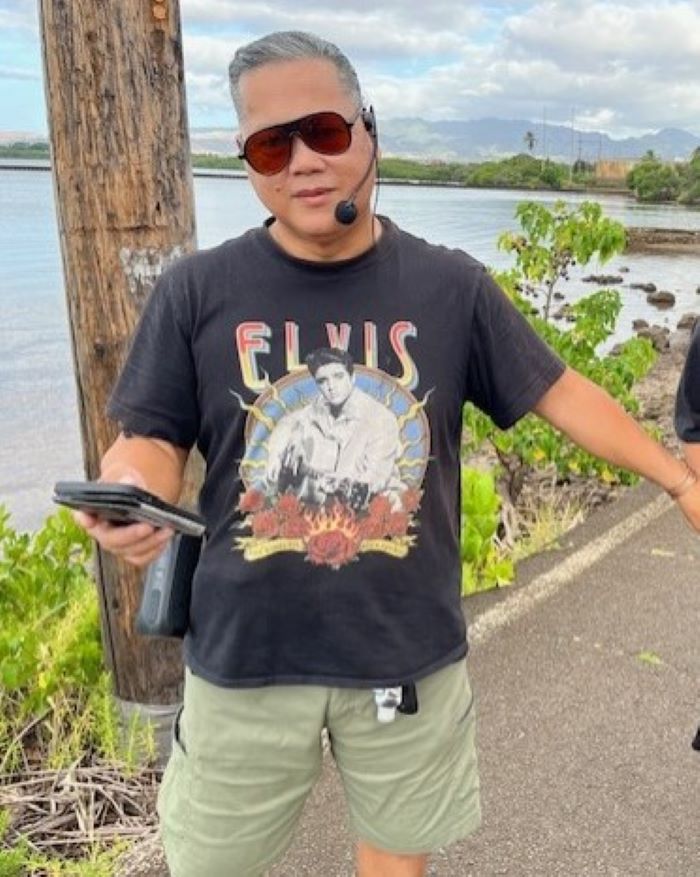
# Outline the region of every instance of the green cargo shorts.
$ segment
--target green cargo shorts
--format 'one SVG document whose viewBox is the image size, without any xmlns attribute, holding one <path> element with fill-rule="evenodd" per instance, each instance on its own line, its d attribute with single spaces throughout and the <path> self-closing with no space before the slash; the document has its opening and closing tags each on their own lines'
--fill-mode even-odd
<svg viewBox="0 0 700 877">
<path fill-rule="evenodd" d="M 287 850 L 306 799 L 320 773 L 322 761 L 321 730 L 328 730 L 332 753 L 343 782 L 353 831 L 358 838 L 385 851 L 408 854 L 428 853 L 473 833 L 480 823 L 479 787 L 475 748 L 475 721 L 473 699 L 464 659 L 417 682 L 419 710 L 415 715 L 398 714 L 391 724 L 378 723 L 372 691 L 304 685 L 238 689 L 217 687 L 186 671 L 184 705 L 175 723 L 172 754 L 163 778 L 158 803 L 162 837 L 172 877 L 258 877 Z"/>
</svg>

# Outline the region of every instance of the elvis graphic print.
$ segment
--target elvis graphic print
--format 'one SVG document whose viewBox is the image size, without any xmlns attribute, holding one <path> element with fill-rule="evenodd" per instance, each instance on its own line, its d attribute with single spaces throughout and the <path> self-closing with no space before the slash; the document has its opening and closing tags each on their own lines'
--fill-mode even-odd
<svg viewBox="0 0 700 877">
<path fill-rule="evenodd" d="M 246 451 L 239 470 L 244 487 L 239 503 L 243 535 L 237 536 L 235 548 L 242 551 L 246 560 L 255 561 L 280 552 L 302 552 L 308 562 L 337 569 L 369 552 L 380 551 L 400 559 L 407 556 L 415 540 L 416 518 L 422 495 L 422 485 L 430 453 L 430 431 L 425 409 L 429 394 L 419 402 L 399 380 L 374 367 L 356 364 L 348 352 L 340 347 L 317 348 L 305 358 L 305 367 L 298 367 L 276 382 L 267 384 L 252 406 L 239 402 L 248 412 L 245 431 Z"/>
</svg>

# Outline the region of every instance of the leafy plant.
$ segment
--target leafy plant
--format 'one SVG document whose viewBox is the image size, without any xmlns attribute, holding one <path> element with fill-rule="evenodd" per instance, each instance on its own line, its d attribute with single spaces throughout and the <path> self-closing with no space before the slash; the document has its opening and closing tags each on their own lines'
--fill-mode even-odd
<svg viewBox="0 0 700 877">
<path fill-rule="evenodd" d="M 99 621 L 94 586 L 87 567 L 91 552 L 90 539 L 73 521 L 69 513 L 63 510 L 47 519 L 45 526 L 34 534 L 19 533 L 10 528 L 8 511 L 0 508 L 0 667 L 0 685 L 7 694 L 22 693 L 24 710 L 29 714 L 45 709 L 49 698 L 59 687 L 88 685 L 96 681 L 101 671 L 101 651 Z"/>
<path fill-rule="evenodd" d="M 499 550 L 496 536 L 500 520 L 501 499 L 497 491 L 493 473 L 462 466 L 461 499 L 461 546 L 462 568 L 462 594 L 467 595 L 512 582 L 514 574 L 513 562 Z"/>
<path fill-rule="evenodd" d="M 557 283 L 566 278 L 569 267 L 576 263 L 583 265 L 596 256 L 602 262 L 624 247 L 625 237 L 623 226 L 604 217 L 598 204 L 584 202 L 572 210 L 559 201 L 550 212 L 544 205 L 525 202 L 516 209 L 523 233 L 507 233 L 500 237 L 500 246 L 516 254 L 516 268 L 496 275 L 496 279 L 542 338 L 555 350 L 565 363 L 604 388 L 632 413 L 639 409 L 632 387 L 648 370 L 655 360 L 654 349 L 647 339 L 631 339 L 618 347 L 614 354 L 599 354 L 599 348 L 613 334 L 621 308 L 620 294 L 614 290 L 601 290 L 568 306 L 572 323 L 567 330 L 559 329 L 548 317 Z M 516 499 L 523 473 L 527 468 L 555 464 L 561 478 L 575 475 L 594 476 L 608 483 L 634 483 L 637 477 L 626 471 L 615 468 L 582 450 L 540 418 L 529 414 L 506 432 L 498 430 L 487 417 L 470 404 L 463 410 L 467 451 L 475 452 L 486 440 L 490 443 L 508 474 L 510 497 Z M 521 293 L 531 283 L 544 285 L 546 300 L 542 316 Z"/>
<path fill-rule="evenodd" d="M 504 232 L 497 243 L 501 249 L 515 254 L 517 270 L 525 281 L 543 285 L 545 293 L 544 319 L 549 320 L 554 289 L 557 283 L 568 276 L 568 269 L 575 264 L 585 265 L 595 257 L 602 263 L 623 250 L 626 242 L 624 227 L 619 223 L 603 216 L 602 209 L 598 203 L 585 201 L 572 210 L 562 201 L 557 201 L 551 210 L 544 205 L 536 202 L 524 201 L 515 210 L 523 233 Z"/>
<path fill-rule="evenodd" d="M 103 666 L 97 593 L 89 568 L 92 544 L 83 530 L 76 525 L 67 509 L 48 517 L 43 527 L 34 534 L 16 532 L 10 524 L 9 512 L 0 506 L 0 772 L 12 772 L 23 764 L 27 749 L 47 767 L 58 768 L 94 753 L 126 765 L 153 758 L 152 732 L 138 723 L 123 732 L 111 694 L 111 681 Z"/>
</svg>

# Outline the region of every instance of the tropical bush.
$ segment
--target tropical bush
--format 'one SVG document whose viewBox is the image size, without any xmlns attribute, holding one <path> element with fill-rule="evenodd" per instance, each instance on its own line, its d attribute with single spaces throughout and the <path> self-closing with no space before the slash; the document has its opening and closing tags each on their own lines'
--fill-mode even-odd
<svg viewBox="0 0 700 877">
<path fill-rule="evenodd" d="M 58 770 L 91 753 L 117 762 L 134 763 L 153 757 L 152 738 L 147 730 L 135 724 L 125 740 L 112 697 L 111 681 L 103 664 L 98 603 L 95 584 L 90 571 L 91 540 L 64 509 L 48 518 L 42 528 L 32 534 L 19 532 L 11 526 L 9 513 L 0 505 L 0 754 L 0 777 L 36 763 Z"/>
<path fill-rule="evenodd" d="M 512 582 L 514 575 L 514 564 L 499 544 L 497 536 L 500 522 L 501 500 L 496 488 L 495 476 L 492 471 L 482 471 L 464 466 L 462 470 L 461 487 L 461 547 L 462 569 L 462 594 L 468 595 Z"/>
<path fill-rule="evenodd" d="M 91 542 L 65 509 L 50 517 L 42 528 L 33 534 L 19 532 L 11 526 L 8 512 L 0 505 L 0 794 L 6 785 L 51 771 L 72 773 L 79 765 L 105 764 L 125 775 L 154 760 L 155 748 L 152 729 L 136 717 L 124 729 L 114 700 L 111 679 L 103 665 L 96 587 L 90 573 Z M 13 813 L 0 807 L 0 876 L 39 874 L 76 877 L 109 877 L 115 857 L 125 849 L 122 843 L 105 850 L 97 843 L 83 855 L 64 859 L 36 852 L 13 823 Z"/>
<path fill-rule="evenodd" d="M 584 202 L 573 209 L 558 201 L 551 210 L 541 204 L 526 202 L 518 206 L 516 214 L 522 231 L 501 235 L 500 246 L 517 257 L 514 269 L 496 275 L 496 279 L 544 340 L 557 352 L 564 362 L 604 388 L 628 410 L 634 412 L 639 407 L 631 388 L 654 363 L 655 354 L 649 340 L 636 338 L 629 340 L 610 353 L 600 353 L 601 347 L 613 334 L 622 304 L 617 290 L 601 290 L 568 306 L 569 328 L 560 330 L 552 321 L 551 307 L 557 284 L 566 277 L 572 265 L 585 265 L 594 257 L 603 263 L 625 247 L 625 232 L 620 224 L 604 217 L 599 204 Z M 634 483 L 636 477 L 625 470 L 617 469 L 582 450 L 540 418 L 529 414 L 508 431 L 498 430 L 486 416 L 473 406 L 466 405 L 464 419 L 467 451 L 476 452 L 485 442 L 490 445 L 507 471 L 511 497 L 515 500 L 521 479 L 514 476 L 528 468 L 554 464 L 561 479 L 576 475 L 594 476 L 608 483 Z M 544 294 L 542 309 L 534 307 L 532 298 Z"/>
<path fill-rule="evenodd" d="M 640 202 L 654 202 L 675 201 L 679 196 L 681 189 L 681 178 L 677 170 L 674 166 L 659 160 L 650 150 L 637 165 L 627 174 L 627 184 Z"/>
</svg>

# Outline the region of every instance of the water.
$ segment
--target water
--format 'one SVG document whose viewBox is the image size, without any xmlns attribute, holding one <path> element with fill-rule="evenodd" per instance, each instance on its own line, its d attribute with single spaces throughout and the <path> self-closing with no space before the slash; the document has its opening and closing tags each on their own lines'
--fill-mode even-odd
<svg viewBox="0 0 700 877">
<path fill-rule="evenodd" d="M 50 491 L 55 480 L 82 476 L 82 462 L 72 364 L 51 178 L 48 172 L 0 170 L 0 404 L 4 439 L 0 448 L 0 500 L 10 507 L 16 527 L 36 527 L 51 510 Z M 514 218 L 515 205 L 526 197 L 551 203 L 555 196 L 517 192 L 388 186 L 381 187 L 378 208 L 407 230 L 429 240 L 464 249 L 491 266 L 508 267 L 510 258 L 497 250 L 496 241 L 500 231 L 517 228 Z M 586 271 L 614 273 L 621 264 L 630 267 L 624 283 L 651 281 L 676 293 L 678 300 L 675 310 L 661 313 L 647 304 L 643 293 L 623 289 L 625 303 L 619 331 L 620 337 L 628 337 L 635 317 L 673 326 L 681 314 L 700 307 L 700 257 L 631 255 L 615 259 L 605 267 L 589 266 Z M 196 209 L 199 245 L 206 248 L 263 221 L 266 214 L 243 179 L 195 178 Z M 606 196 L 603 201 L 606 214 L 626 224 L 700 229 L 700 211 L 688 211 L 674 205 L 641 206 L 621 196 Z M 596 288 L 579 283 L 575 277 L 566 292 L 571 299 Z M 584 200 L 584 196 L 566 196 L 569 202 Z"/>
</svg>

